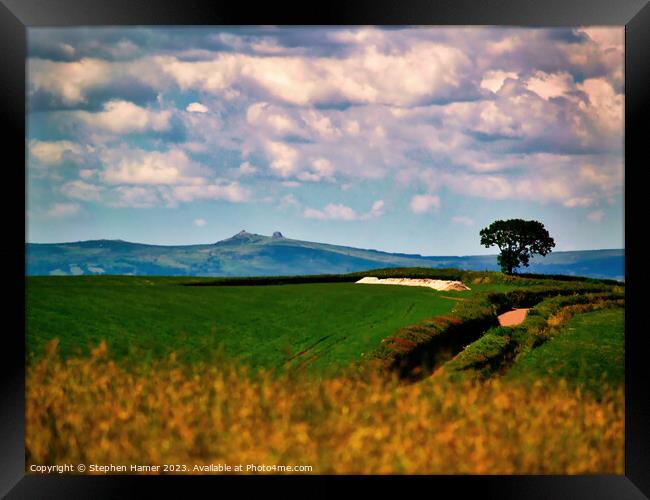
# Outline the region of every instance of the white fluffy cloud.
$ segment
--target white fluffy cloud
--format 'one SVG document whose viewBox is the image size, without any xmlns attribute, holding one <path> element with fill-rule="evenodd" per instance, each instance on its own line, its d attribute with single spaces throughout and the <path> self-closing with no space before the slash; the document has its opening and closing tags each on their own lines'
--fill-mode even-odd
<svg viewBox="0 0 650 500">
<path fill-rule="evenodd" d="M 238 168 L 238 173 L 241 175 L 251 175 L 256 173 L 258 169 L 249 162 L 247 161 L 242 163 L 241 163 L 239 167 Z"/>
<path fill-rule="evenodd" d="M 85 165 L 78 175 L 60 179 L 59 192 L 82 201 L 109 200 L 129 206 L 149 206 L 206 199 L 241 201 L 255 199 L 253 187 L 310 189 L 314 182 L 347 186 L 358 181 L 394 182 L 397 188 L 434 193 L 443 187 L 458 195 L 504 200 L 513 199 L 597 209 L 601 200 L 621 194 L 623 174 L 623 28 L 588 28 L 575 30 L 416 28 L 389 30 L 355 27 L 330 30 L 315 41 L 305 34 L 303 46 L 295 41 L 304 33 L 293 33 L 291 43 L 284 43 L 280 32 L 252 38 L 234 33 L 213 33 L 209 44 L 156 53 L 134 41 L 101 48 L 108 58 L 90 57 L 71 39 L 57 45 L 61 57 L 80 59 L 66 62 L 29 57 L 29 93 L 32 97 L 47 93 L 69 108 L 98 109 L 44 112 L 58 136 L 73 129 L 74 139 L 47 141 L 33 138 L 28 147 L 36 165 L 62 165 L 69 159 Z M 304 216 L 323 219 L 354 220 L 379 216 L 384 206 L 360 214 L 346 204 L 330 204 L 318 209 L 302 207 Z M 421 213 L 440 208 L 440 198 L 433 194 L 419 194 L 410 198 L 410 210 Z M 141 87 L 128 87 L 134 83 L 157 90 L 157 102 L 136 99 Z M 189 105 L 175 109 L 178 92 Z M 134 98 L 109 95 L 129 90 Z M 66 167 L 46 172 L 52 177 Z"/>
<path fill-rule="evenodd" d="M 318 182 L 327 179 L 332 179 L 334 172 L 334 168 L 331 162 L 325 158 L 317 158 L 310 163 L 309 169 L 304 171 L 297 175 L 298 180 Z"/>
<path fill-rule="evenodd" d="M 481 79 L 480 87 L 488 90 L 494 93 L 499 91 L 503 85 L 504 81 L 508 78 L 517 79 L 519 75 L 515 72 L 509 72 L 498 70 L 490 70 L 485 73 L 482 80 Z"/>
<path fill-rule="evenodd" d="M 369 212 L 360 214 L 350 207 L 343 204 L 328 204 L 321 210 L 310 208 L 306 208 L 303 213 L 304 217 L 313 219 L 326 220 L 340 220 L 344 221 L 367 220 L 380 217 L 383 213 L 385 204 L 383 200 L 376 200 L 373 204 Z M 294 202 L 293 198 L 291 201 Z"/>
<path fill-rule="evenodd" d="M 176 201 L 189 202 L 196 200 L 224 200 L 232 202 L 242 202 L 247 201 L 250 197 L 250 191 L 242 186 L 238 183 L 232 182 L 233 183 L 176 186 L 171 189 L 172 198 Z"/>
<path fill-rule="evenodd" d="M 412 104 L 431 97 L 444 98 L 460 85 L 463 76 L 471 71 L 471 61 L 462 51 L 452 46 L 428 42 L 417 42 L 400 53 L 394 54 L 381 52 L 372 46 L 364 46 L 344 57 L 321 57 L 309 58 L 290 56 L 270 56 L 264 57 L 233 53 L 219 53 L 210 60 L 194 61 L 183 61 L 171 56 L 158 56 L 155 60 L 164 73 L 172 78 L 182 90 L 197 89 L 216 95 L 239 85 L 254 85 L 276 99 L 295 105 L 303 105 L 336 102 Z"/>
<path fill-rule="evenodd" d="M 369 219 L 377 218 L 383 215 L 384 211 L 385 202 L 382 200 L 378 200 L 373 203 L 373 204 L 369 213 L 368 213 L 364 216 Z"/>
<path fill-rule="evenodd" d="M 600 128 L 606 131 L 610 131 L 613 136 L 622 139 L 621 135 L 624 125 L 624 98 L 623 94 L 616 93 L 610 82 L 603 78 L 597 78 L 593 79 L 587 79 L 582 83 L 575 86 L 580 90 L 586 93 L 589 102 L 581 102 L 580 107 L 592 120 Z"/>
<path fill-rule="evenodd" d="M 175 206 L 179 203 L 186 203 L 198 200 L 220 200 L 237 203 L 247 201 L 252 198 L 252 190 L 238 182 L 219 178 L 206 166 L 191 159 L 185 151 L 179 148 L 171 148 L 165 151 L 149 151 L 122 147 L 114 150 L 106 150 L 101 157 L 103 168 L 99 174 L 100 179 L 107 185 L 113 186 L 107 194 L 111 206 L 145 208 L 161 205 Z M 80 190 L 80 180 L 74 184 L 75 192 Z M 71 186 L 66 192 L 73 192 Z"/>
<path fill-rule="evenodd" d="M 562 96 L 571 90 L 574 86 L 573 78 L 569 73 L 565 72 L 560 73 L 548 74 L 542 71 L 538 71 L 526 81 L 526 88 L 546 100 L 554 97 L 558 97 Z"/>
<path fill-rule="evenodd" d="M 598 199 L 604 199 L 621 193 L 624 184 L 622 159 L 615 155 L 605 157 L 589 155 L 578 156 L 545 154 L 526 155 L 525 160 L 517 175 L 508 175 L 504 173 L 465 172 L 461 173 L 447 172 L 437 178 L 438 184 L 446 187 L 459 194 L 489 199 L 502 200 L 512 199 L 534 201 L 544 203 L 555 202 L 569 208 L 590 206 Z"/>
<path fill-rule="evenodd" d="M 259 131 L 262 127 L 268 133 L 281 136 L 286 134 L 299 133 L 300 131 L 299 127 L 290 115 L 280 107 L 272 105 L 266 102 L 260 102 L 250 105 L 246 112 L 246 119 L 247 123 Z"/>
<path fill-rule="evenodd" d="M 200 103 L 196 102 L 192 102 L 186 107 L 186 111 L 193 113 L 207 113 L 209 110 L 206 106 Z"/>
<path fill-rule="evenodd" d="M 304 216 L 307 218 L 326 220 L 330 219 L 337 220 L 356 220 L 358 217 L 357 213 L 351 208 L 342 204 L 328 204 L 321 210 L 309 208 L 305 209 Z"/>
<path fill-rule="evenodd" d="M 270 167 L 278 174 L 283 177 L 287 177 L 297 170 L 297 166 L 296 162 L 298 158 L 298 151 L 294 148 L 282 142 L 272 141 L 267 141 L 265 146 L 267 156 L 269 159 Z"/>
<path fill-rule="evenodd" d="M 198 164 L 192 161 L 185 152 L 179 149 L 172 149 L 163 152 L 138 150 L 117 150 L 104 152 L 103 161 L 106 167 L 102 175 L 103 180 L 110 184 L 151 184 L 155 185 L 198 184 L 204 183 L 205 170 Z"/>
<path fill-rule="evenodd" d="M 42 165 L 49 166 L 57 165 L 63 162 L 68 155 L 77 155 L 83 151 L 80 145 L 68 140 L 54 141 L 49 141 L 31 140 L 29 143 L 29 155 Z"/>
<path fill-rule="evenodd" d="M 441 204 L 440 198 L 436 195 L 426 194 L 422 194 L 420 195 L 416 195 L 412 197 L 409 205 L 412 212 L 416 214 L 422 214 L 430 211 L 439 209 Z"/>
<path fill-rule="evenodd" d="M 149 130 L 160 132 L 170 129 L 170 121 L 172 114 L 170 110 L 157 111 L 143 108 L 131 102 L 120 100 L 112 100 L 105 103 L 102 111 L 93 113 L 84 111 L 77 111 L 70 114 L 84 124 L 92 128 L 115 134 L 124 134 Z"/>
<path fill-rule="evenodd" d="M 28 62 L 29 80 L 29 88 L 31 92 L 45 91 L 60 96 L 63 102 L 67 104 L 77 104 L 85 102 L 87 90 L 110 81 L 113 76 L 111 62 L 95 59 L 83 59 L 73 62 L 57 62 L 35 58 L 30 58 Z"/>
<path fill-rule="evenodd" d="M 196 218 L 198 219 L 194 219 L 193 224 L 194 225 L 198 227 L 202 227 L 206 225 L 207 224 L 206 220 L 201 218 Z"/>
</svg>

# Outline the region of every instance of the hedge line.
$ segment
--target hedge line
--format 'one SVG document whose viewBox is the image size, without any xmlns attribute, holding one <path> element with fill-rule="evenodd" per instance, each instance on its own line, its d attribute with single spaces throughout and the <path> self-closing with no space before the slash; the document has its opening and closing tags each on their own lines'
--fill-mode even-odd
<svg viewBox="0 0 650 500">
<path fill-rule="evenodd" d="M 318 275 L 284 276 L 242 277 L 227 277 L 184 283 L 185 286 L 238 286 L 261 285 L 272 285 L 318 283 L 355 282 L 365 276 L 372 276 L 380 278 L 406 278 L 456 280 L 463 281 L 466 277 L 467 271 L 451 268 L 386 268 L 342 274 L 324 274 Z"/>
<path fill-rule="evenodd" d="M 464 346 L 480 337 L 484 331 L 497 323 L 496 311 L 485 293 L 470 301 L 459 301 L 453 309 L 451 315 L 434 317 L 402 328 L 386 339 L 370 354 L 371 359 L 380 360 L 385 369 L 397 371 L 400 376 L 406 378 L 417 378 L 424 375 L 443 362 L 449 359 Z"/>
<path fill-rule="evenodd" d="M 503 372 L 523 355 L 542 344 L 559 333 L 562 327 L 574 314 L 610 307 L 619 307 L 624 305 L 624 293 L 614 292 L 550 297 L 531 308 L 522 324 L 514 327 L 498 327 L 489 329 L 483 337 L 469 345 L 451 361 L 444 366 L 444 371 L 453 378 L 464 376 L 484 379 Z"/>
<path fill-rule="evenodd" d="M 620 288 L 597 283 L 562 283 L 562 284 L 534 286 L 503 292 L 492 292 L 488 293 L 488 299 L 496 308 L 498 314 L 513 308 L 520 308 L 531 307 L 550 297 L 567 296 L 573 296 L 591 293 L 605 293 Z M 624 288 L 620 287 L 621 293 Z"/>
<path fill-rule="evenodd" d="M 244 286 L 322 283 L 353 282 L 365 276 L 372 276 L 380 278 L 405 278 L 454 280 L 469 283 L 515 283 L 522 286 L 543 285 L 553 281 L 566 281 L 566 287 L 575 286 L 576 282 L 591 285 L 608 285 L 610 280 L 597 280 L 588 278 L 566 277 L 562 280 L 554 279 L 550 276 L 540 275 L 505 275 L 499 272 L 485 271 L 470 271 L 454 268 L 434 268 L 413 267 L 409 268 L 384 268 L 361 271 L 344 274 L 323 274 L 317 275 L 283 276 L 231 277 L 223 277 L 183 283 L 184 286 Z M 613 282 L 621 286 L 619 282 Z"/>
<path fill-rule="evenodd" d="M 400 329 L 391 336 L 383 340 L 379 347 L 370 353 L 371 359 L 380 360 L 384 369 L 395 370 L 402 378 L 419 378 L 451 359 L 455 355 L 477 342 L 459 361 L 455 361 L 451 368 L 465 370 L 476 363 L 478 371 L 485 369 L 492 370 L 512 359 L 532 331 L 544 331 L 548 318 L 562 307 L 569 305 L 582 304 L 600 300 L 621 300 L 625 297 L 622 291 L 613 291 L 612 287 L 588 284 L 574 286 L 539 286 L 505 292 L 489 292 L 477 294 L 472 300 L 460 301 L 454 306 L 451 315 L 434 317 Z M 530 307 L 536 304 L 520 327 L 503 329 L 498 327 L 497 314 L 514 307 Z M 538 333 L 536 343 L 541 338 Z"/>
</svg>

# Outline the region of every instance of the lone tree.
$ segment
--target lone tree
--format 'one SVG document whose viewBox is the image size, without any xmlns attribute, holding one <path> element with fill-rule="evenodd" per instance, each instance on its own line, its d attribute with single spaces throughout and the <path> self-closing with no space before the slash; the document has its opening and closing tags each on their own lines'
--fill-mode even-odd
<svg viewBox="0 0 650 500">
<path fill-rule="evenodd" d="M 495 245 L 499 246 L 500 254 L 497 259 L 503 273 L 511 274 L 521 265 L 528 267 L 530 258 L 535 254 L 546 256 L 555 245 L 555 241 L 549 234 L 542 223 L 533 220 L 529 221 L 518 219 L 498 220 L 480 231 L 481 244 L 488 248 Z"/>
</svg>

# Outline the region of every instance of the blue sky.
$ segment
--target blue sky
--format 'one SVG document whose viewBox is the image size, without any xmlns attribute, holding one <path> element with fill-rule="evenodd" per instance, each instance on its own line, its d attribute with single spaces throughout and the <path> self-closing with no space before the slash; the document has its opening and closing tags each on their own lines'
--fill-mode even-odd
<svg viewBox="0 0 650 500">
<path fill-rule="evenodd" d="M 479 245 L 479 230 L 498 218 L 540 219 L 557 241 L 556 250 L 623 248 L 623 86 L 624 32 L 622 27 L 555 28 L 403 27 L 277 28 L 151 28 L 28 28 L 27 235 L 29 242 L 56 242 L 106 238 L 157 244 L 212 243 L 242 230 L 269 235 L 277 229 L 291 238 L 426 255 L 459 255 L 495 253 Z"/>
</svg>

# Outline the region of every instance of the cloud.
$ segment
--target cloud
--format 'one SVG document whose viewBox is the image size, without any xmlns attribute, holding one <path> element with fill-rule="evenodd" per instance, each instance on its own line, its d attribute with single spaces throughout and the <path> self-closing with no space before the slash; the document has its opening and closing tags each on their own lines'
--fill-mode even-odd
<svg viewBox="0 0 650 500">
<path fill-rule="evenodd" d="M 452 223 L 460 225 L 471 226 L 475 224 L 475 220 L 469 217 L 460 215 L 458 216 L 453 216 L 451 219 Z"/>
<path fill-rule="evenodd" d="M 577 169 L 578 173 L 578 177 L 580 181 L 587 185 L 597 187 L 604 190 L 611 190 L 621 185 L 623 180 L 622 173 L 622 169 L 616 168 L 618 166 L 605 163 L 598 165 L 590 162 L 582 165 Z"/>
<path fill-rule="evenodd" d="M 601 27 L 579 28 L 578 32 L 585 34 L 589 42 L 580 45 L 567 52 L 570 65 L 580 66 L 582 75 L 587 78 L 605 78 L 615 87 L 622 89 L 624 82 L 624 71 L 622 61 L 624 57 L 625 32 L 623 28 Z"/>
<path fill-rule="evenodd" d="M 105 103 L 102 111 L 94 113 L 83 111 L 72 112 L 72 116 L 88 126 L 115 134 L 123 134 L 150 130 L 158 132 L 169 130 L 171 126 L 170 120 L 172 115 L 170 110 L 156 111 L 144 108 L 130 102 L 121 100 L 112 100 Z"/>
<path fill-rule="evenodd" d="M 235 203 L 247 202 L 251 197 L 250 190 L 236 183 L 227 183 L 223 182 L 198 186 L 191 186 L 185 185 L 173 187 L 167 186 L 118 186 L 111 191 L 116 196 L 109 205 L 118 207 L 149 208 L 162 205 L 169 207 L 176 207 L 180 203 L 190 203 L 197 200 L 216 201 L 225 201 Z"/>
<path fill-rule="evenodd" d="M 373 204 L 369 213 L 365 215 L 365 218 L 370 219 L 377 218 L 383 215 L 384 211 L 385 202 L 382 200 L 378 200 L 373 203 Z"/>
<path fill-rule="evenodd" d="M 71 217 L 80 213 L 81 208 L 78 203 L 55 203 L 48 209 L 46 213 L 46 217 L 54 219 Z"/>
<path fill-rule="evenodd" d="M 102 59 L 98 56 L 102 48 L 96 44 L 93 57 L 85 57 L 76 61 L 55 61 L 34 57 L 28 58 L 28 82 L 27 90 L 29 111 L 47 111 L 65 109 L 75 109 L 98 110 L 103 103 L 112 100 L 123 100 L 139 103 L 155 101 L 159 89 L 164 82 L 155 64 L 148 58 L 125 61 L 114 61 Z"/>
<path fill-rule="evenodd" d="M 185 152 L 179 149 L 170 149 L 164 152 L 125 149 L 104 152 L 103 159 L 105 169 L 102 174 L 102 179 L 109 184 L 140 184 L 163 185 L 190 184 L 200 184 L 205 182 L 204 175 L 208 174 L 202 166 L 191 160 Z"/>
<path fill-rule="evenodd" d="M 600 222 L 603 220 L 604 216 L 605 215 L 603 210 L 597 210 L 591 212 L 587 215 L 587 219 L 593 222 Z"/>
<path fill-rule="evenodd" d="M 326 179 L 333 179 L 334 168 L 330 161 L 325 158 L 317 158 L 311 162 L 309 171 L 303 171 L 297 175 L 297 179 L 304 181 L 318 182 Z"/>
<path fill-rule="evenodd" d="M 508 78 L 517 79 L 519 75 L 515 72 L 509 72 L 498 70 L 490 70 L 485 73 L 482 80 L 481 79 L 480 87 L 488 90 L 494 93 L 499 91 L 503 85 L 504 81 Z"/>
<path fill-rule="evenodd" d="M 334 125 L 329 117 L 323 113 L 310 109 L 300 114 L 302 121 L 313 131 L 314 135 L 326 140 L 335 140 L 341 137 L 342 133 L 340 129 Z M 348 124 L 348 128 L 351 125 L 354 131 L 354 125 Z"/>
<path fill-rule="evenodd" d="M 606 131 L 610 131 L 616 138 L 620 138 L 624 125 L 624 98 L 623 94 L 616 93 L 611 83 L 603 78 L 594 78 L 592 79 L 587 79 L 576 87 L 587 95 L 588 99 L 588 103 L 580 103 L 581 110 L 600 128 Z"/>
<path fill-rule="evenodd" d="M 586 207 L 590 205 L 594 202 L 593 198 L 589 197 L 576 197 L 570 198 L 565 200 L 562 204 L 566 207 L 570 208 L 577 207 Z"/>
<path fill-rule="evenodd" d="M 71 196 L 93 196 L 72 182 L 79 179 L 103 189 L 100 202 L 144 207 L 205 199 L 252 200 L 252 192 L 270 191 L 264 194 L 278 199 L 276 188 L 316 189 L 315 182 L 342 187 L 380 180 L 412 194 L 446 189 L 458 195 L 490 199 L 553 203 L 569 208 L 595 206 L 622 193 L 623 165 L 623 28 L 538 29 L 522 28 L 381 28 L 363 27 L 298 29 L 265 27 L 179 29 L 162 28 L 98 29 L 91 36 L 82 30 L 38 30 L 30 32 L 28 99 L 30 103 L 30 154 L 36 166 L 67 164 L 63 168 L 39 173 Z M 361 220 L 374 212 L 356 212 L 344 200 L 341 208 L 305 208 L 313 217 Z M 430 211 L 437 205 L 421 193 L 411 200 L 411 210 Z M 47 97 L 51 108 L 36 105 Z M 69 111 L 51 111 L 52 107 L 73 108 Z"/>
<path fill-rule="evenodd" d="M 545 203 L 559 203 L 569 208 L 589 206 L 599 200 L 622 194 L 623 184 L 623 159 L 615 155 L 602 156 L 594 155 L 559 155 L 543 153 L 521 157 L 519 167 L 514 167 L 514 173 L 504 172 L 443 172 L 436 177 L 437 184 L 448 188 L 453 192 L 467 196 L 499 200 L 524 200 Z M 595 161 L 601 162 L 596 166 Z"/>
<path fill-rule="evenodd" d="M 267 141 L 266 145 L 266 151 L 270 164 L 271 169 L 282 177 L 287 177 L 296 171 L 297 167 L 296 163 L 298 158 L 298 151 L 293 147 L 287 145 L 281 142 L 273 141 Z"/>
<path fill-rule="evenodd" d="M 342 220 L 349 221 L 358 219 L 357 213 L 351 208 L 342 204 L 327 204 L 322 211 L 310 208 L 305 209 L 304 214 L 305 218 L 310 218 L 324 220 Z"/>
<path fill-rule="evenodd" d="M 232 183 L 176 186 L 171 189 L 171 194 L 170 199 L 174 201 L 190 202 L 197 200 L 224 200 L 232 202 L 243 202 L 249 200 L 251 196 L 250 190 L 233 181 Z"/>
<path fill-rule="evenodd" d="M 291 134 L 300 134 L 301 130 L 289 113 L 278 106 L 272 105 L 266 102 L 258 102 L 248 107 L 246 114 L 246 120 L 248 124 L 255 127 L 258 131 L 262 129 L 268 134 L 279 136 Z"/>
<path fill-rule="evenodd" d="M 72 158 L 83 151 L 80 145 L 67 140 L 55 141 L 43 141 L 34 139 L 29 141 L 29 153 L 32 158 L 36 159 L 38 163 L 47 166 L 52 166 L 60 164 L 68 158 Z"/>
<path fill-rule="evenodd" d="M 253 166 L 250 162 L 246 161 L 247 162 L 243 162 L 238 168 L 238 171 L 239 175 L 252 175 L 256 173 L 257 172 L 257 168 Z"/>
<path fill-rule="evenodd" d="M 119 186 L 113 189 L 113 193 L 117 198 L 108 205 L 123 208 L 151 208 L 160 204 L 161 203 L 161 199 L 156 189 L 151 187 L 133 186 Z"/>
<path fill-rule="evenodd" d="M 526 88 L 546 100 L 555 97 L 559 97 L 571 90 L 574 86 L 573 78 L 569 73 L 565 72 L 560 73 L 548 74 L 542 71 L 538 71 L 526 81 Z"/>
<path fill-rule="evenodd" d="M 620 29 L 613 29 L 609 27 L 589 27 L 585 28 L 580 28 L 580 31 L 588 35 L 588 37 L 596 43 L 603 50 L 613 49 L 622 51 L 624 48 L 624 31 Z"/>
<path fill-rule="evenodd" d="M 292 194 L 290 194 L 283 196 L 280 201 L 282 207 L 294 207 L 298 208 L 302 207 L 300 202 L 296 197 L 296 196 Z"/>
<path fill-rule="evenodd" d="M 225 95 L 254 95 L 295 105 L 360 104 L 416 105 L 431 101 L 464 100 L 479 97 L 482 82 L 492 90 L 498 83 L 497 74 L 533 74 L 536 70 L 549 74 L 570 69 L 588 78 L 605 76 L 620 80 L 622 76 L 622 62 L 623 28 L 540 29 L 516 28 L 417 28 L 387 29 L 367 27 L 346 29 L 316 28 L 311 30 L 243 27 L 236 32 L 221 28 L 198 30 L 174 30 L 158 27 L 152 28 L 93 30 L 92 37 L 80 31 L 42 29 L 30 33 L 30 93 L 46 90 L 69 102 L 83 103 L 91 91 L 129 79 L 157 88 L 174 86 L 182 91 L 210 93 L 223 99 Z"/>
<path fill-rule="evenodd" d="M 194 61 L 184 61 L 172 56 L 157 56 L 155 61 L 166 75 L 172 77 L 181 90 L 199 90 L 216 95 L 234 87 L 251 85 L 264 91 L 268 96 L 290 104 L 299 105 L 351 102 L 360 103 L 378 103 L 404 105 L 418 103 L 425 99 L 448 98 L 462 83 L 461 75 L 471 71 L 471 62 L 463 52 L 453 46 L 422 41 L 405 48 L 399 53 L 388 53 L 379 51 L 373 46 L 364 46 L 342 57 L 253 56 L 239 53 L 217 53 L 210 60 Z"/>
<path fill-rule="evenodd" d="M 198 227 L 201 227 L 206 225 L 208 223 L 204 220 L 206 219 L 198 218 L 196 219 L 194 219 L 193 224 L 194 225 Z"/>
<path fill-rule="evenodd" d="M 62 186 L 61 191 L 67 197 L 85 201 L 100 201 L 103 187 L 87 183 L 80 180 L 76 180 L 68 182 Z"/>
<path fill-rule="evenodd" d="M 175 206 L 179 203 L 188 203 L 199 200 L 222 200 L 237 203 L 248 201 L 252 196 L 252 191 L 238 182 L 229 180 L 216 176 L 214 171 L 201 163 L 195 161 L 181 148 L 172 148 L 162 151 L 149 151 L 141 149 L 132 149 L 124 146 L 119 148 L 105 151 L 101 154 L 102 169 L 97 177 L 107 186 L 113 186 L 107 193 L 108 205 L 122 207 L 146 208 L 160 205 Z M 76 189 L 81 186 L 76 182 Z"/>
<path fill-rule="evenodd" d="M 66 104 L 79 104 L 86 101 L 86 92 L 90 89 L 111 81 L 111 64 L 105 61 L 89 58 L 73 62 L 56 62 L 35 58 L 28 58 L 29 83 L 29 90 L 33 93 L 42 90 L 57 95 Z"/>
<path fill-rule="evenodd" d="M 421 195 L 416 195 L 412 197 L 409 205 L 412 212 L 416 214 L 420 214 L 439 209 L 441 204 L 439 196 L 427 194 Z"/>
<path fill-rule="evenodd" d="M 370 211 L 359 215 L 354 209 L 342 204 L 328 204 L 321 210 L 310 208 L 306 208 L 303 213 L 304 217 L 313 219 L 326 220 L 340 220 L 344 221 L 367 220 L 377 218 L 383 215 L 384 200 L 378 200 L 373 203 Z"/>
<path fill-rule="evenodd" d="M 192 102 L 186 107 L 186 111 L 193 113 L 206 113 L 210 110 L 207 107 L 200 103 L 196 102 Z"/>
</svg>

